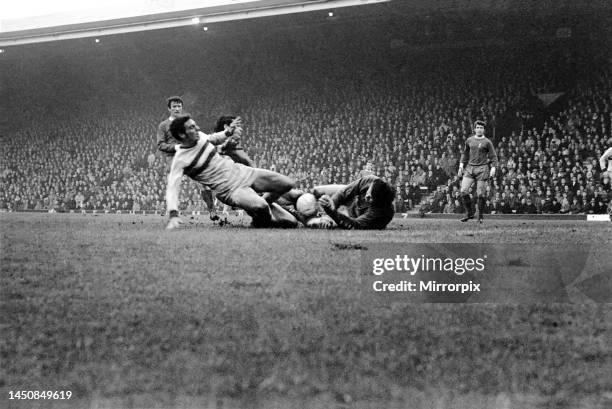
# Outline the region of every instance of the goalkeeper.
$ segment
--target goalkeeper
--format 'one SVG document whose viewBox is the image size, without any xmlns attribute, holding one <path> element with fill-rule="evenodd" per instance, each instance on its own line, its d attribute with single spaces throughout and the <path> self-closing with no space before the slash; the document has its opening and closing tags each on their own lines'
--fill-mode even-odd
<svg viewBox="0 0 612 409">
<path fill-rule="evenodd" d="M 319 203 L 325 212 L 335 223 L 339 228 L 368 230 L 373 229 L 385 229 L 394 217 L 393 201 L 396 194 L 389 184 L 376 176 L 372 175 L 363 177 L 347 185 L 334 185 L 318 186 L 314 188 L 314 195 L 319 198 Z"/>
</svg>

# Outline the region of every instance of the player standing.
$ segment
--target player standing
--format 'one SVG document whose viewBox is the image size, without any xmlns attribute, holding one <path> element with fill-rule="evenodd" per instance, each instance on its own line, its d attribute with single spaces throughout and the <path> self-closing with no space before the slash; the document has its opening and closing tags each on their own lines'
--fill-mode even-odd
<svg viewBox="0 0 612 409">
<path fill-rule="evenodd" d="M 486 186 L 490 177 L 494 177 L 495 172 L 498 165 L 498 159 L 495 150 L 491 141 L 484 136 L 485 126 L 485 121 L 477 120 L 474 124 L 474 135 L 469 137 L 466 141 L 462 154 L 459 167 L 458 175 L 463 176 L 461 184 L 461 193 L 464 206 L 466 210 L 466 215 L 461 219 L 462 223 L 474 218 L 470 194 L 475 179 L 477 183 L 477 204 L 479 211 L 478 221 L 482 224 L 483 218 L 483 212 L 486 200 Z"/>
<path fill-rule="evenodd" d="M 172 96 L 167 99 L 167 105 L 170 116 L 159 124 L 157 132 L 157 145 L 159 150 L 165 154 L 167 166 L 167 170 L 169 171 L 172 160 L 175 154 L 175 146 L 181 143 L 171 136 L 170 127 L 171 123 L 175 118 L 183 113 L 183 101 L 181 97 L 177 96 Z M 213 197 L 211 190 L 207 188 L 203 188 L 201 192 L 201 196 L 205 203 L 209 211 L 210 219 L 214 221 L 219 219 L 216 213 Z"/>
</svg>

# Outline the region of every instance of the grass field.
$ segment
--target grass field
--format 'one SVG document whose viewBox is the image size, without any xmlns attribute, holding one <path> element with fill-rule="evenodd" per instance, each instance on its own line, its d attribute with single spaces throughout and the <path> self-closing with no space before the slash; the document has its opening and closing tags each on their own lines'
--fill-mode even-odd
<svg viewBox="0 0 612 409">
<path fill-rule="evenodd" d="M 184 231 L 165 231 L 162 216 L 47 214 L 1 214 L 0 407 L 17 408 L 349 408 L 612 408 L 612 304 L 398 304 L 374 309 L 360 299 L 355 276 L 360 264 L 360 249 L 369 243 L 418 242 L 590 244 L 597 262 L 612 276 L 612 223 L 589 223 L 582 221 L 487 221 L 484 226 L 452 220 L 396 219 L 387 231 L 365 232 L 249 229 L 236 220 L 224 227 L 213 225 L 204 215 L 190 220 Z M 68 401 L 9 401 L 9 390 L 70 390 L 74 396 Z"/>
</svg>

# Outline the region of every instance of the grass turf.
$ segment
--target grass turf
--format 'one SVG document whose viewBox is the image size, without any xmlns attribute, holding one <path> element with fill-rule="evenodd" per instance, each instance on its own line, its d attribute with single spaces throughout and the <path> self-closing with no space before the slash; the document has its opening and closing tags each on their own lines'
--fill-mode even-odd
<svg viewBox="0 0 612 409">
<path fill-rule="evenodd" d="M 395 219 L 389 230 L 369 232 L 249 229 L 247 220 L 219 227 L 205 217 L 187 218 L 188 226 L 182 231 L 165 231 L 162 216 L 47 214 L 2 214 L 1 272 L 0 407 L 254 407 L 356 407 L 475 408 L 484 407 L 608 407 L 612 402 L 612 305 L 606 304 L 495 305 L 491 304 L 417 304 L 372 308 L 361 300 L 355 288 L 355 274 L 360 264 L 360 247 L 375 242 L 590 243 L 599 263 L 611 266 L 612 224 L 577 221 L 489 221 L 482 225 L 435 219 Z M 71 401 L 8 401 L 8 392 L 18 390 L 71 390 Z"/>
</svg>

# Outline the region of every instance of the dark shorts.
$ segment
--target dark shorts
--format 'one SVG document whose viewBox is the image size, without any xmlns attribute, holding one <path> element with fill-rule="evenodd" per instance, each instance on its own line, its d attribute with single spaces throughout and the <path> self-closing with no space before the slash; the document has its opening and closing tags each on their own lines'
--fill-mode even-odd
<svg viewBox="0 0 612 409">
<path fill-rule="evenodd" d="M 479 166 L 467 165 L 464 172 L 463 176 L 474 179 L 478 181 L 487 181 L 490 176 L 490 169 L 489 165 L 481 165 Z"/>
</svg>

